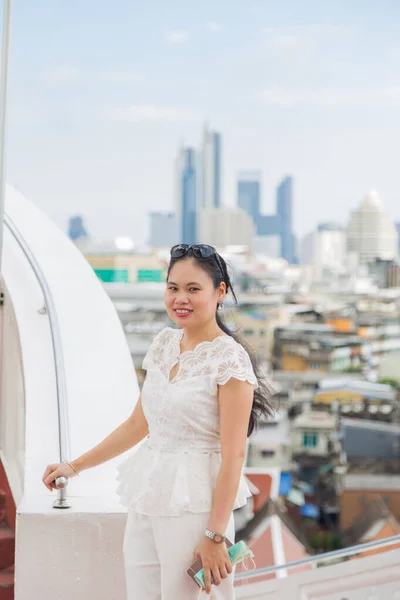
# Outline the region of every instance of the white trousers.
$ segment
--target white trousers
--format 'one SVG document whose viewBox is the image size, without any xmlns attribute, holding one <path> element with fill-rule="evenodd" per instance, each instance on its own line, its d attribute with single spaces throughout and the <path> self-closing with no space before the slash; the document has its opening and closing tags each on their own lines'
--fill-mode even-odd
<svg viewBox="0 0 400 600">
<path fill-rule="evenodd" d="M 179 517 L 159 517 L 149 516 L 130 511 L 128 515 L 123 546 L 127 592 L 127 600 L 198 600 L 200 589 L 186 571 L 193 561 L 195 548 L 203 538 L 209 517 L 209 513 L 185 513 Z M 208 597 L 203 590 L 199 598 L 218 600 L 234 600 L 233 573 L 223 580 L 219 586 L 212 585 L 212 593 Z M 234 522 L 232 514 L 226 534 L 234 544 Z"/>
</svg>

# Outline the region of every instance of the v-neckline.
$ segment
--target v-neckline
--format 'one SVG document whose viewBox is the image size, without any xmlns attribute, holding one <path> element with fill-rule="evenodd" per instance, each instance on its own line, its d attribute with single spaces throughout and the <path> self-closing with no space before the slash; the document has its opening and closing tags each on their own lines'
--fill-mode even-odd
<svg viewBox="0 0 400 600">
<path fill-rule="evenodd" d="M 176 361 L 171 367 L 168 372 L 168 380 L 169 384 L 173 383 L 176 380 L 180 373 L 182 360 L 186 355 L 195 354 L 204 346 L 213 345 L 219 339 L 223 338 L 234 339 L 229 336 L 225 334 L 216 336 L 212 341 L 207 340 L 200 342 L 191 350 L 181 351 L 180 343 L 183 337 L 184 331 L 182 328 L 181 330 L 177 330 L 178 334 L 176 337 L 176 344 L 178 352 L 176 357 Z M 171 371 L 176 367 L 178 368 L 171 379 Z"/>
</svg>

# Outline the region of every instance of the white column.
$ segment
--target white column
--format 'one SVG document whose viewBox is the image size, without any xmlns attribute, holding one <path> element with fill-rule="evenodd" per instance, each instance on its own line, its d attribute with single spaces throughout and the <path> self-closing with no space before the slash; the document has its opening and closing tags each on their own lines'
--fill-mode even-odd
<svg viewBox="0 0 400 600">
<path fill-rule="evenodd" d="M 5 146 L 6 124 L 6 109 L 7 93 L 8 71 L 9 40 L 11 11 L 11 0 L 4 0 L 3 5 L 3 32 L 2 45 L 1 68 L 0 91 L 0 277 L 2 272 L 3 235 L 5 183 Z"/>
</svg>

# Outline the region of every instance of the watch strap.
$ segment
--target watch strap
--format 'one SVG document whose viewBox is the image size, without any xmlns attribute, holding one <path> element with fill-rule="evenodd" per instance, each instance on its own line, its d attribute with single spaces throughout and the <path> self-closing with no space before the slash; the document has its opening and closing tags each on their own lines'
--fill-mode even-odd
<svg viewBox="0 0 400 600">
<path fill-rule="evenodd" d="M 216 543 L 220 543 L 224 542 L 226 538 L 225 535 L 221 534 L 222 533 L 212 531 L 208 529 L 206 529 L 205 532 L 205 536 L 207 537 Z"/>
</svg>

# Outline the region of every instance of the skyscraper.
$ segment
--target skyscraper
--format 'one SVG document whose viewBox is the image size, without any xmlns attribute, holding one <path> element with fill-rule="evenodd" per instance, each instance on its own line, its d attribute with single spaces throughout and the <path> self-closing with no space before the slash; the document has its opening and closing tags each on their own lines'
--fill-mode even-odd
<svg viewBox="0 0 400 600">
<path fill-rule="evenodd" d="M 238 174 L 237 189 L 237 206 L 245 211 L 249 215 L 251 216 L 255 225 L 258 226 L 260 216 L 261 194 L 260 172 L 256 171 L 251 172 L 242 172 Z"/>
<path fill-rule="evenodd" d="M 221 161 L 222 147 L 221 136 L 219 133 L 210 131 L 206 125 L 204 131 L 203 143 L 201 151 L 201 176 L 198 183 L 199 185 L 200 208 L 210 209 L 211 208 L 219 208 L 221 205 Z"/>
<path fill-rule="evenodd" d="M 177 199 L 176 197 L 177 206 L 178 230 L 180 238 L 179 243 L 192 243 L 197 241 L 197 181 L 196 158 L 196 152 L 193 148 L 187 147 L 183 147 L 179 150 L 177 165 Z"/>
<path fill-rule="evenodd" d="M 293 231 L 293 219 L 292 215 L 293 205 L 293 180 L 291 176 L 287 176 L 282 180 L 277 189 L 277 215 L 279 222 L 281 241 L 281 256 L 291 264 L 295 262 L 295 243 Z"/>
</svg>

